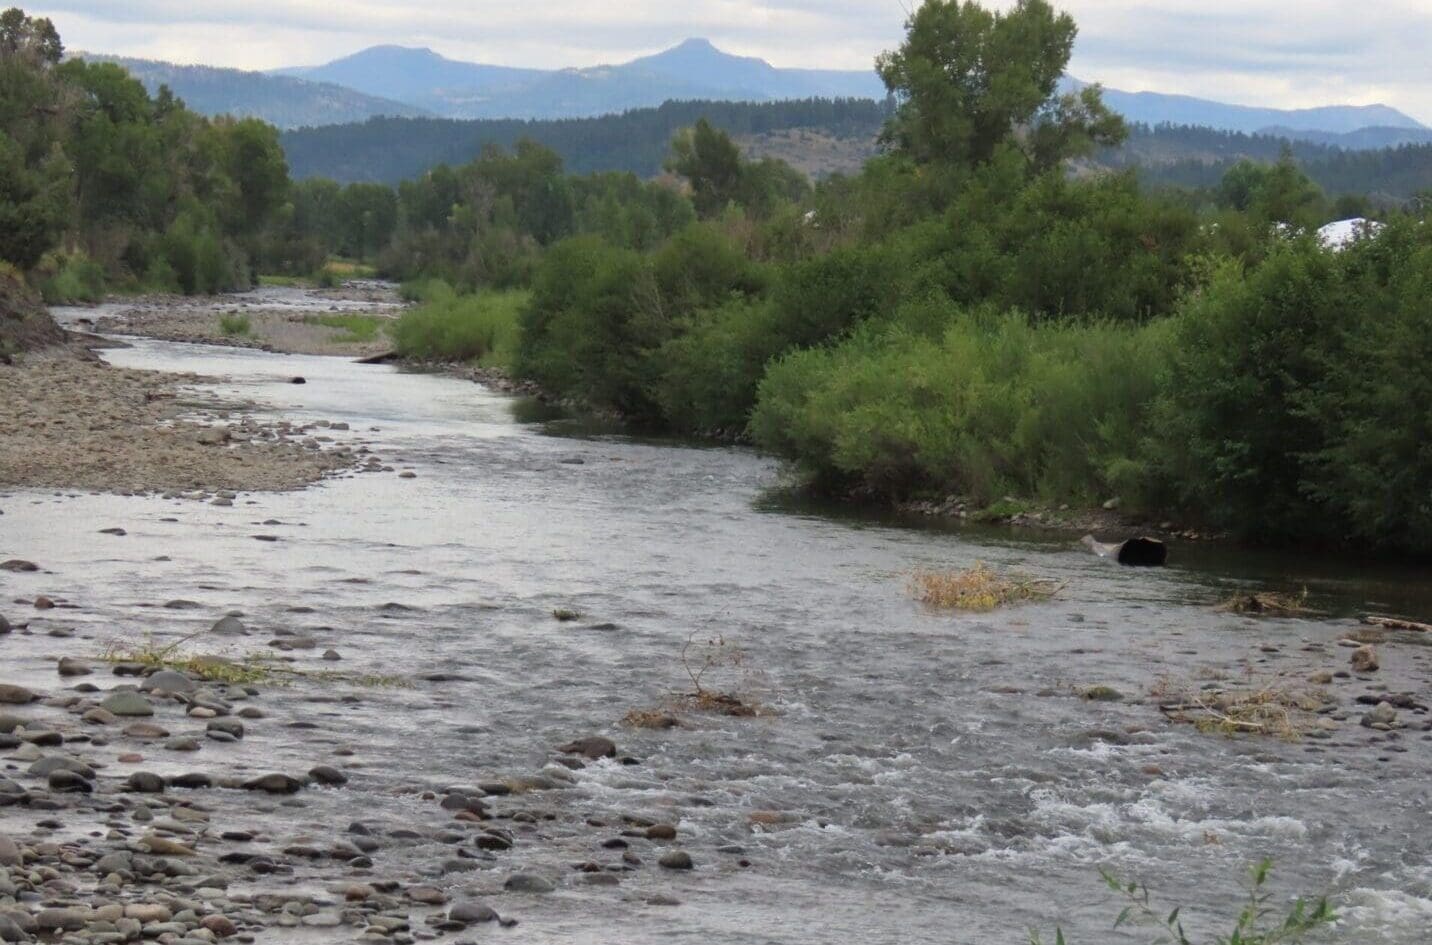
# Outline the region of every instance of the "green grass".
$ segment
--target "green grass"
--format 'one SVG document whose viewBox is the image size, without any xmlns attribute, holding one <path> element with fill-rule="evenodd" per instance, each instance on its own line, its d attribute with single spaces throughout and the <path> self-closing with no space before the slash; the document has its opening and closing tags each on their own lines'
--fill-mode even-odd
<svg viewBox="0 0 1432 945">
<path fill-rule="evenodd" d="M 220 316 L 219 325 L 221 332 L 225 335 L 231 337 L 249 336 L 252 332 L 252 327 L 250 319 L 247 315 L 227 314 Z"/>
<path fill-rule="evenodd" d="M 399 354 L 407 358 L 442 361 L 476 362 L 482 366 L 510 371 L 515 363 L 520 335 L 520 315 L 531 295 L 525 290 L 487 291 L 472 295 L 460 295 L 445 287 L 424 286 L 425 303 L 404 314 L 391 329 Z"/>
<path fill-rule="evenodd" d="M 347 343 L 365 343 L 377 340 L 386 323 L 391 326 L 391 320 L 370 316 L 351 314 L 328 314 L 305 318 L 308 323 L 344 330 L 345 334 L 336 340 Z"/>
</svg>

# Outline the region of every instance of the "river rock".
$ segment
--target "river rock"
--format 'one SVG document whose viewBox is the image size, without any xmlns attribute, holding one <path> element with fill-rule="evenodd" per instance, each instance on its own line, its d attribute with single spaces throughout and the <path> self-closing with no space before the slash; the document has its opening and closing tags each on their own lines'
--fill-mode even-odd
<svg viewBox="0 0 1432 945">
<path fill-rule="evenodd" d="M 236 718 L 215 718 L 207 723 L 206 730 L 211 736 L 216 732 L 239 740 L 244 736 L 245 730 L 243 723 Z"/>
<path fill-rule="evenodd" d="M 31 573 L 36 572 L 40 569 L 37 565 L 30 561 L 18 559 L 11 559 L 0 563 L 0 571 L 8 571 L 14 573 Z"/>
<path fill-rule="evenodd" d="M 449 919 L 466 924 L 473 924 L 491 922 L 500 920 L 498 913 L 490 907 L 483 903 L 469 900 L 454 904 L 450 909 L 448 915 Z"/>
<path fill-rule="evenodd" d="M 23 705 L 37 700 L 40 697 L 30 690 L 22 686 L 0 683 L 0 704 Z"/>
<path fill-rule="evenodd" d="M 63 657 L 58 661 L 57 668 L 58 674 L 62 677 L 68 678 L 89 675 L 94 671 L 88 665 L 78 660 L 68 657 Z"/>
<path fill-rule="evenodd" d="M 91 912 L 87 907 L 77 907 L 43 909 L 35 917 L 36 925 L 39 930 L 47 932 L 77 931 L 85 927 L 91 917 Z"/>
<path fill-rule="evenodd" d="M 253 791 L 260 791 L 273 794 L 291 794 L 299 792 L 304 785 L 302 781 L 291 776 L 279 773 L 273 773 L 243 782 L 243 789 Z"/>
<path fill-rule="evenodd" d="M 126 789 L 136 793 L 155 794 L 164 793 L 166 785 L 164 778 L 154 773 L 141 771 L 132 773 L 126 781 Z"/>
<path fill-rule="evenodd" d="M 555 891 L 555 885 L 550 881 L 538 875 L 529 873 L 517 873 L 510 876 L 504 883 L 504 889 L 509 892 L 544 894 Z"/>
<path fill-rule="evenodd" d="M 101 702 L 101 707 L 117 716 L 124 717 L 139 717 L 152 716 L 154 712 L 153 707 L 145 697 L 136 692 L 130 691 L 121 691 L 113 693 Z"/>
<path fill-rule="evenodd" d="M 197 683 L 185 674 L 181 672 L 170 670 L 160 670 L 147 677 L 140 685 L 140 690 L 148 692 L 189 693 L 194 691 L 198 688 Z"/>
<path fill-rule="evenodd" d="M 661 867 L 671 870 L 690 870 L 694 868 L 694 863 L 689 854 L 683 851 L 671 851 L 661 856 L 658 862 Z"/>
<path fill-rule="evenodd" d="M 322 765 L 312 768 L 309 772 L 310 778 L 319 783 L 330 786 L 339 786 L 347 783 L 348 779 L 344 773 L 330 766 Z"/>
<path fill-rule="evenodd" d="M 84 763 L 77 760 L 59 755 L 51 755 L 40 759 L 31 765 L 27 772 L 31 777 L 42 778 L 47 777 L 56 771 L 69 771 L 89 780 L 93 780 L 95 776 L 94 770 Z"/>
<path fill-rule="evenodd" d="M 1361 719 L 1362 727 L 1372 728 L 1391 729 L 1397 722 L 1397 711 L 1387 702 L 1381 702 Z"/>
<path fill-rule="evenodd" d="M 9 621 L 5 618 L 3 614 L 0 614 L 0 635 L 11 633 L 13 628 Z"/>
<path fill-rule="evenodd" d="M 0 867 L 10 867 L 21 866 L 23 859 L 19 846 L 14 840 L 0 833 Z"/>
<path fill-rule="evenodd" d="M 28 940 L 28 934 L 8 916 L 0 913 L 0 941 L 11 943 L 24 942 Z"/>
<path fill-rule="evenodd" d="M 167 922 L 172 919 L 173 914 L 169 908 L 157 903 L 132 903 L 124 907 L 124 916 L 146 924 Z"/>
<path fill-rule="evenodd" d="M 1380 662 L 1376 648 L 1370 645 L 1364 645 L 1354 651 L 1351 657 L 1351 664 L 1354 671 L 1361 673 L 1370 673 L 1380 670 Z"/>
<path fill-rule="evenodd" d="M 93 786 L 90 781 L 73 771 L 61 769 L 51 772 L 47 781 L 50 790 L 60 793 L 83 793 L 87 794 L 93 792 Z"/>
<path fill-rule="evenodd" d="M 0 808 L 28 803 L 30 799 L 28 792 L 19 784 L 7 778 L 0 777 Z"/>
<path fill-rule="evenodd" d="M 220 635 L 226 635 L 235 636 L 248 634 L 244 625 L 237 617 L 227 616 L 217 621 L 211 628 L 211 632 Z"/>
<path fill-rule="evenodd" d="M 156 724 L 143 722 L 137 722 L 124 727 L 123 732 L 126 736 L 142 740 L 154 740 L 168 737 L 169 733 L 166 729 Z"/>
<path fill-rule="evenodd" d="M 195 851 L 190 847 L 171 839 L 151 833 L 144 836 L 140 842 L 148 847 L 151 852 L 158 856 L 195 856 Z"/>
<path fill-rule="evenodd" d="M 589 736 L 572 742 L 560 747 L 558 751 L 568 754 L 576 754 L 591 760 L 615 757 L 617 753 L 617 748 L 614 742 L 607 738 L 599 736 Z"/>
<path fill-rule="evenodd" d="M 222 915 L 215 914 L 204 917 L 200 922 L 201 927 L 212 933 L 216 938 L 221 939 L 232 937 L 238 933 L 238 927 L 232 920 Z"/>
</svg>

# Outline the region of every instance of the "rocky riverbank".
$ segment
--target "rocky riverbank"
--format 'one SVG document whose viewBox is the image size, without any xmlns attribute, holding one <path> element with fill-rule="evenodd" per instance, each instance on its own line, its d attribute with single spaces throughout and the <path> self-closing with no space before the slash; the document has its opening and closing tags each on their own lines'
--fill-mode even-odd
<svg viewBox="0 0 1432 945">
<path fill-rule="evenodd" d="M 335 471 L 354 465 L 359 458 L 344 445 L 324 449 L 314 427 L 255 419 L 233 405 L 209 402 L 191 390 L 203 378 L 119 369 L 80 356 L 64 346 L 33 352 L 0 371 L 0 488 L 65 488 L 125 493 L 182 492 L 209 498 L 222 491 L 284 490 L 306 486 Z"/>
<path fill-rule="evenodd" d="M 351 283 L 329 290 L 261 290 L 249 294 L 202 298 L 175 296 L 147 296 L 129 301 L 112 302 L 92 320 L 92 330 L 105 334 L 139 336 L 163 340 L 257 349 L 280 353 L 340 356 L 362 358 L 391 351 L 392 343 L 383 327 L 397 317 L 405 305 L 392 286 L 381 283 Z"/>
<path fill-rule="evenodd" d="M 0 620 L 0 648 L 13 668 L 33 664 L 36 651 L 60 649 L 49 657 L 51 681 L 0 682 L 0 748 L 7 769 L 0 777 L 0 942 L 57 941 L 86 945 L 156 940 L 172 945 L 211 945 L 215 942 L 351 941 L 398 944 L 437 939 L 481 926 L 510 926 L 521 912 L 558 887 L 558 877 L 520 869 L 521 849 L 539 843 L 554 823 L 573 820 L 560 801 L 575 772 L 592 763 L 640 764 L 603 736 L 590 736 L 553 748 L 551 762 L 529 776 L 481 779 L 436 789 L 401 778 L 364 754 L 362 744 L 312 745 L 307 770 L 271 770 L 273 747 L 322 726 L 268 698 L 276 686 L 299 690 L 306 705 L 350 706 L 365 701 L 365 687 L 403 682 L 367 680 L 313 667 L 338 664 L 338 651 L 302 658 L 304 640 L 282 633 L 268 644 L 301 658 L 248 660 L 187 656 L 179 671 L 148 650 L 148 662 L 126 662 L 126 652 L 85 653 L 86 636 L 67 629 L 64 610 L 48 609 L 31 622 Z M 604 856 L 573 866 L 578 883 L 616 887 L 623 876 L 645 868 L 674 874 L 694 868 L 673 826 L 633 815 L 616 824 L 590 820 L 561 826 L 588 832 Z M 218 621 L 196 644 L 232 643 L 255 632 L 232 613 Z M 399 796 L 410 816 L 400 820 L 377 810 L 375 795 Z M 650 904 L 675 904 L 676 900 L 658 896 Z M 198 606 L 176 600 L 169 609 Z M 177 661 L 177 648 L 160 652 Z"/>
</svg>

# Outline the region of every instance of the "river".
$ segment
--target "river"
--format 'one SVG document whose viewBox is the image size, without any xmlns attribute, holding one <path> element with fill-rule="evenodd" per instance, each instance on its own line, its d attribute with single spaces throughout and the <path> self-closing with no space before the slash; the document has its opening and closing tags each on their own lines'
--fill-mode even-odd
<svg viewBox="0 0 1432 945">
<path fill-rule="evenodd" d="M 155 497 L 20 493 L 4 501 L 3 546 L 73 580 L 80 624 L 96 639 L 180 638 L 233 609 L 264 632 L 300 631 L 342 651 L 344 670 L 405 677 L 413 686 L 356 691 L 301 682 L 280 697 L 318 727 L 238 748 L 254 763 L 297 766 L 340 743 L 356 749 L 350 789 L 266 812 L 295 832 L 340 832 L 357 813 L 397 824 L 432 815 L 418 790 L 541 770 L 562 741 L 606 733 L 641 764 L 593 763 L 548 802 L 557 817 L 496 864 L 495 876 L 516 863 L 560 880 L 557 894 L 499 903 L 522 921 L 511 940 L 541 943 L 1018 943 L 1062 923 L 1071 945 L 1148 940 L 1109 932 L 1122 903 L 1102 884 L 1100 867 L 1146 882 L 1196 930 L 1229 932 L 1248 864 L 1273 857 L 1275 903 L 1292 891 L 1332 894 L 1344 916 L 1336 941 L 1423 944 L 1432 925 L 1432 744 L 1425 713 L 1402 712 L 1407 727 L 1391 736 L 1360 727 L 1354 698 L 1379 686 L 1429 697 L 1432 649 L 1404 636 L 1383 645 L 1381 679 L 1335 681 L 1344 722 L 1329 739 L 1226 738 L 1166 722 L 1150 692 L 1160 681 L 1346 669 L 1348 651 L 1335 645 L 1369 609 L 1428 613 L 1432 596 L 1424 571 L 1178 545 L 1164 571 L 1125 571 L 1082 550 L 1072 538 L 921 524 L 873 515 L 838 514 L 785 497 L 777 464 L 750 451 L 592 434 L 561 422 L 532 422 L 530 405 L 461 380 L 321 358 L 140 340 L 105 356 L 116 365 L 221 376 L 204 395 L 251 402 L 260 414 L 348 423 L 336 439 L 366 442 L 387 464 L 417 475 L 368 474 L 332 479 L 303 492 L 245 495 L 231 509 Z M 978 615 L 928 612 L 910 597 L 913 569 L 967 567 L 979 561 L 1069 583 L 1055 600 Z M 649 864 L 612 887 L 578 883 L 574 863 L 615 860 L 582 821 L 618 824 L 625 813 L 676 822 L 698 868 L 679 876 Z M 689 688 L 682 648 L 718 637 L 741 658 L 707 677 L 762 707 L 756 719 L 686 714 L 684 727 L 658 732 L 621 726 L 623 716 Z M 1234 588 L 1302 589 L 1327 617 L 1259 621 L 1213 609 Z M 431 870 L 433 851 L 416 844 L 387 852 L 382 869 Z M 1077 693 L 1091 684 L 1116 687 L 1124 702 L 1087 702 Z M 6 574 L 6 598 L 36 592 L 38 577 Z M 198 601 L 201 612 L 157 609 L 171 597 Z M 115 524 L 128 530 L 122 541 L 94 534 Z M 557 607 L 580 612 L 576 621 L 553 620 Z"/>
</svg>

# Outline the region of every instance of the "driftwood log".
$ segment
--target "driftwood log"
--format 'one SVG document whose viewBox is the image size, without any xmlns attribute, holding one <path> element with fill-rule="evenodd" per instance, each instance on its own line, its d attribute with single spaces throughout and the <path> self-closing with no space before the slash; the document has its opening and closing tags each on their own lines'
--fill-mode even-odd
<svg viewBox="0 0 1432 945">
<path fill-rule="evenodd" d="M 1393 617 L 1374 615 L 1368 615 L 1363 618 L 1363 623 L 1387 629 L 1428 633 L 1432 633 L 1432 624 L 1421 623 Z"/>
</svg>

